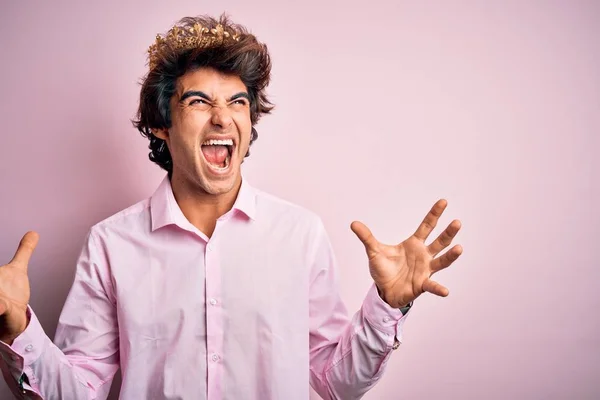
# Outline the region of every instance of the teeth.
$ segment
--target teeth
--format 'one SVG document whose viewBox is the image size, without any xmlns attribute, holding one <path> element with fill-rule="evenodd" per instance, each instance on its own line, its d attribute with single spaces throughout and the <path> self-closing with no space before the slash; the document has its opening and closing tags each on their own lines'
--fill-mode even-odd
<svg viewBox="0 0 600 400">
<path fill-rule="evenodd" d="M 216 139 L 211 139 L 206 141 L 201 145 L 226 145 L 233 146 L 233 140 L 231 139 L 218 140 Z"/>
</svg>

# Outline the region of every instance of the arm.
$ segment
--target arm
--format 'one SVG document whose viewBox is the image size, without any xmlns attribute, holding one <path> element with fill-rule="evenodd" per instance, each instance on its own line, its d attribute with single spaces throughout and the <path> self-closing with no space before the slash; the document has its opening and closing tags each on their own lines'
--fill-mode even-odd
<svg viewBox="0 0 600 400">
<path fill-rule="evenodd" d="M 381 299 L 374 284 L 369 290 L 360 310 L 354 315 L 351 321 L 348 320 L 346 309 L 338 293 L 336 262 L 331 246 L 324 229 L 321 224 L 317 240 L 310 286 L 310 384 L 323 399 L 359 399 L 381 378 L 392 351 L 402 341 L 402 327 L 406 318 L 402 311 L 391 307 Z"/>
<path fill-rule="evenodd" d="M 455 220 L 429 245 L 425 244 L 447 205 L 446 200 L 442 199 L 436 202 L 412 236 L 397 245 L 386 245 L 376 240 L 367 226 L 357 221 L 352 223 L 351 228 L 365 246 L 369 262 L 369 270 L 374 283 L 360 310 L 354 317 L 350 326 L 344 322 L 345 311 L 337 294 L 333 252 L 321 224 L 314 260 L 310 310 L 311 330 L 311 384 L 325 398 L 359 398 L 367 391 L 369 386 L 380 378 L 389 356 L 393 338 L 401 342 L 401 330 L 404 320 L 400 308 L 408 306 L 425 291 L 445 298 L 449 293 L 448 289 L 430 278 L 433 274 L 450 266 L 462 253 L 462 246 L 456 245 L 442 255 L 439 254 L 449 246 L 461 227 L 460 221 Z"/>
<path fill-rule="evenodd" d="M 108 263 L 105 255 L 96 244 L 94 233 L 90 232 L 79 258 L 77 265 L 75 278 L 59 320 L 54 344 L 45 333 L 33 311 L 29 308 L 30 319 L 26 329 L 9 345 L 0 341 L 0 366 L 8 385 L 17 397 L 26 394 L 30 396 L 35 394 L 44 399 L 105 399 L 108 395 L 113 377 L 118 368 L 118 332 L 115 299 L 110 282 Z"/>
</svg>

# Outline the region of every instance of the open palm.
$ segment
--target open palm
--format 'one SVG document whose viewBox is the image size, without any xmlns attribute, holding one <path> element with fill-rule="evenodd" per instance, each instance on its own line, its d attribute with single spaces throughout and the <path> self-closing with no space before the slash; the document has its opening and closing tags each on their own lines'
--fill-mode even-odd
<svg viewBox="0 0 600 400">
<path fill-rule="evenodd" d="M 447 200 L 441 199 L 435 203 L 414 234 L 404 241 L 396 245 L 388 245 L 377 241 L 367 226 L 355 220 L 350 227 L 365 246 L 369 262 L 370 273 L 383 299 L 392 307 L 404 307 L 414 300 L 424 292 L 428 292 L 444 297 L 449 294 L 448 289 L 430 278 L 433 274 L 451 265 L 462 253 L 461 245 L 456 245 L 439 257 L 440 252 L 449 246 L 461 227 L 460 221 L 455 220 L 430 244 L 426 246 L 425 242 L 435 227 L 447 204 Z"/>
</svg>

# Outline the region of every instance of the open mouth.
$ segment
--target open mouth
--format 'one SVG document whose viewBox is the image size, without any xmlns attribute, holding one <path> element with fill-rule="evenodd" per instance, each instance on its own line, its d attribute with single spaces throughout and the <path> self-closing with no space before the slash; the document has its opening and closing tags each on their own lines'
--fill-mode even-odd
<svg viewBox="0 0 600 400">
<path fill-rule="evenodd" d="M 226 171 L 230 165 L 234 144 L 233 139 L 210 139 L 201 144 L 201 150 L 203 155 L 209 166 L 218 171 Z"/>
</svg>

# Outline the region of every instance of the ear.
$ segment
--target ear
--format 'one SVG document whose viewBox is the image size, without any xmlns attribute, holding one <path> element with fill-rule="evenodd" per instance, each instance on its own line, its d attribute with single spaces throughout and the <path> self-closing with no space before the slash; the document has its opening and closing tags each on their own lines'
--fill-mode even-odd
<svg viewBox="0 0 600 400">
<path fill-rule="evenodd" d="M 157 137 L 160 139 L 165 140 L 165 141 L 168 140 L 169 134 L 167 129 L 152 129 L 152 133 Z"/>
</svg>

